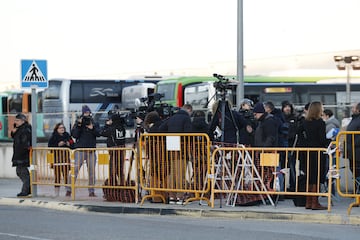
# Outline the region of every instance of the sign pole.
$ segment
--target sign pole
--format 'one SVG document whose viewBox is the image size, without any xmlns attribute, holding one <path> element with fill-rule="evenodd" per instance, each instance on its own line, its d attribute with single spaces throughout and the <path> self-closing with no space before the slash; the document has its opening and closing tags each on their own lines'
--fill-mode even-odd
<svg viewBox="0 0 360 240">
<path fill-rule="evenodd" d="M 21 60 L 21 88 L 31 88 L 31 112 L 32 138 L 31 136 L 32 144 L 32 149 L 37 147 L 37 99 L 36 89 L 42 88 L 44 89 L 48 87 L 47 72 L 47 60 L 37 60 L 31 59 L 33 60 Z M 32 151 L 31 157 L 32 161 L 30 166 L 31 180 L 31 188 L 33 196 L 37 196 L 37 185 L 33 184 L 37 179 L 36 158 L 36 151 Z"/>
<path fill-rule="evenodd" d="M 32 86 L 31 91 L 31 113 L 32 137 L 32 148 L 35 148 L 37 145 L 37 101 L 36 88 Z M 31 170 L 32 182 L 36 181 L 37 176 L 36 175 L 35 165 L 36 161 L 36 155 L 34 151 L 32 153 L 32 165 L 30 169 Z M 37 196 L 37 185 L 33 184 L 32 185 L 32 196 L 35 197 Z"/>
</svg>

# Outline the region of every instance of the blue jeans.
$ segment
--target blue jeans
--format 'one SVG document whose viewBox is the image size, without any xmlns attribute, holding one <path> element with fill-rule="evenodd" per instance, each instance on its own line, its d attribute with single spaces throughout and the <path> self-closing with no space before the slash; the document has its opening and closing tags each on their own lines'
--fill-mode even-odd
<svg viewBox="0 0 360 240">
<path fill-rule="evenodd" d="M 84 162 L 84 160 L 86 160 L 88 171 L 88 185 L 92 187 L 95 183 L 95 173 L 96 159 L 96 155 L 95 151 L 79 151 L 75 152 L 75 167 L 74 165 L 75 171 L 75 182 L 80 169 Z M 94 188 L 90 188 L 88 189 L 89 193 L 94 193 Z M 69 175 L 68 179 L 68 183 L 71 183 L 71 175 Z M 67 191 L 71 191 L 71 187 L 66 187 Z"/>
</svg>

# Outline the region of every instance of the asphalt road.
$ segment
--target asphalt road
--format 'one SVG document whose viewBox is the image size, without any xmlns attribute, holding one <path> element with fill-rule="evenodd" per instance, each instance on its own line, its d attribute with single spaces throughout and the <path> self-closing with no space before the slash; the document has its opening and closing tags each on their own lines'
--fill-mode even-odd
<svg viewBox="0 0 360 240">
<path fill-rule="evenodd" d="M 340 239 L 358 239 L 360 232 L 359 226 L 350 225 L 316 224 L 270 221 L 259 221 L 228 218 L 198 218 L 194 217 L 141 215 L 111 214 L 105 214 L 89 212 L 69 212 L 33 207 L 24 207 L 0 205 L 0 239 L 5 240 L 23 239 L 42 240 L 51 240 L 64 239 L 75 240 L 79 239 L 98 240 L 118 239 L 125 240 L 143 239 L 150 240 L 169 239 L 173 240 L 198 239 L 214 240 L 223 239 L 265 239 L 269 240 L 282 239 L 302 240 Z"/>
</svg>

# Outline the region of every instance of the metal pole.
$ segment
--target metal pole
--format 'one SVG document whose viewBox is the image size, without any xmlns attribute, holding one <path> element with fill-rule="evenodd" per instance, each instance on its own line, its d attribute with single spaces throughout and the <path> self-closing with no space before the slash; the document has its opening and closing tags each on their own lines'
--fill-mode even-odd
<svg viewBox="0 0 360 240">
<path fill-rule="evenodd" d="M 351 100 L 350 83 L 350 64 L 346 64 L 347 74 L 346 90 L 346 103 L 347 105 L 350 104 Z"/>
<path fill-rule="evenodd" d="M 238 0 L 237 21 L 237 79 L 239 82 L 237 86 L 237 95 L 236 102 L 237 100 L 237 105 L 240 106 L 240 101 L 245 98 L 244 97 L 244 75 L 243 70 L 244 66 L 243 57 L 243 0 Z"/>
<path fill-rule="evenodd" d="M 31 123 L 32 127 L 32 148 L 36 147 L 37 145 L 37 115 L 36 117 L 37 109 L 37 101 L 36 88 L 32 87 L 31 90 L 31 113 L 32 119 Z M 35 152 L 33 150 L 32 155 L 32 166 L 30 166 L 30 168 L 32 180 L 31 182 L 33 182 L 36 178 L 36 172 L 34 168 L 34 166 L 36 162 L 35 156 Z M 37 185 L 33 185 L 32 183 L 32 196 L 36 197 L 37 195 Z"/>
</svg>

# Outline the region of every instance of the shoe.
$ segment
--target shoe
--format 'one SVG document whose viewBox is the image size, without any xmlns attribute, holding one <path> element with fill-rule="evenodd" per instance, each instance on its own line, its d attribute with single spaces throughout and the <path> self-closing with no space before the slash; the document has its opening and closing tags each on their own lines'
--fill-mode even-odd
<svg viewBox="0 0 360 240">
<path fill-rule="evenodd" d="M 185 201 L 179 198 L 176 199 L 176 204 L 179 205 L 183 205 L 184 202 Z"/>
<path fill-rule="evenodd" d="M 30 193 L 25 193 L 21 192 L 17 194 L 17 197 L 29 197 L 30 195 Z"/>
<path fill-rule="evenodd" d="M 94 192 L 90 192 L 89 195 L 89 197 L 97 197 Z"/>
<path fill-rule="evenodd" d="M 69 197 L 71 196 L 71 191 L 66 191 L 66 195 L 64 196 Z"/>
<path fill-rule="evenodd" d="M 169 204 L 177 204 L 177 199 L 171 197 L 170 199 L 169 197 Z"/>
</svg>

